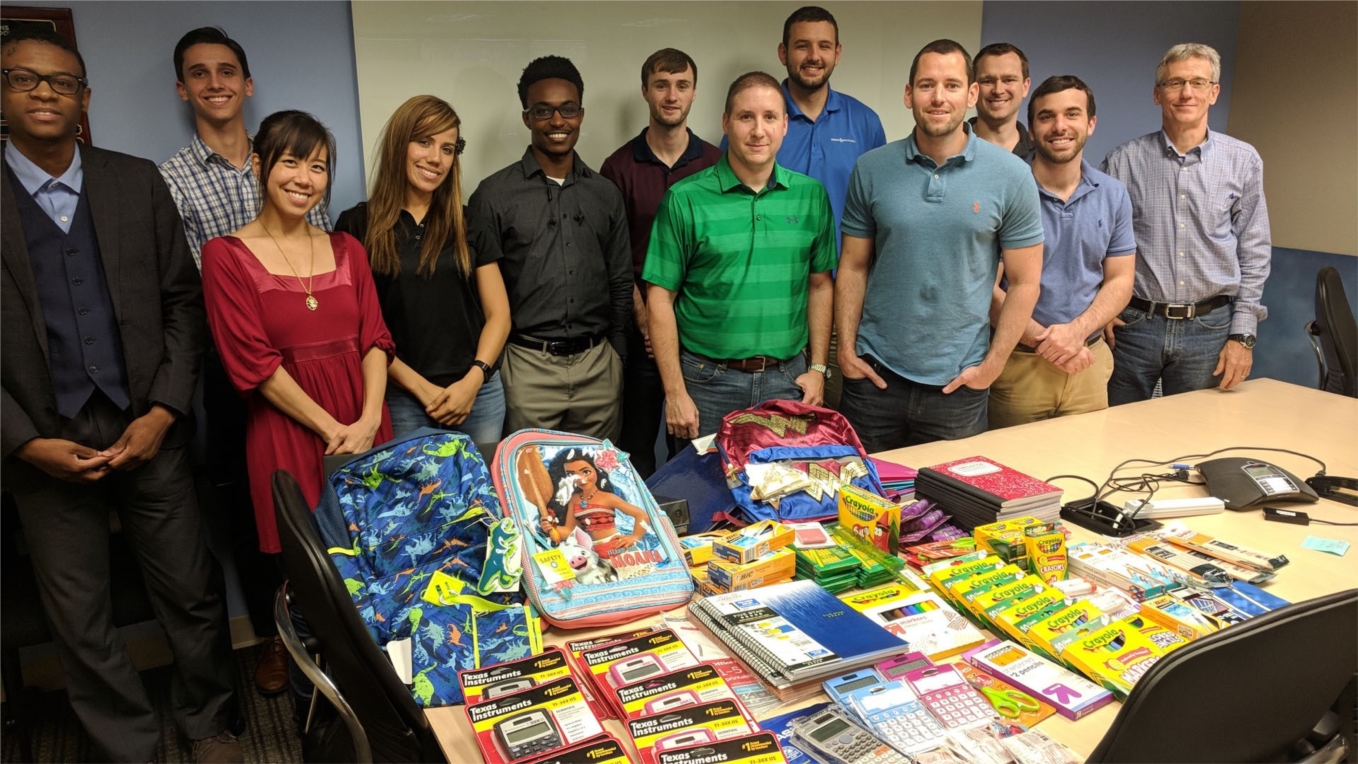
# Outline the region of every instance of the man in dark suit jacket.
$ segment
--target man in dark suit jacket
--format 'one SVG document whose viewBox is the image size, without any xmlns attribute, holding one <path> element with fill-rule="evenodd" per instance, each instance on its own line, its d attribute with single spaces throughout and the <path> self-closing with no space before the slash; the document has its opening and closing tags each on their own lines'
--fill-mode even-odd
<svg viewBox="0 0 1358 764">
<path fill-rule="evenodd" d="M 207 550 L 186 447 L 191 425 L 187 418 L 206 335 L 200 284 L 175 206 L 154 163 L 77 143 L 78 122 L 90 99 L 83 61 L 68 41 L 50 32 L 14 30 L 3 45 L 3 113 L 10 129 L 0 173 L 0 374 L 4 387 L 0 435 L 4 490 L 14 493 L 45 609 L 62 659 L 71 704 L 88 732 L 112 760 L 145 762 L 152 758 L 161 735 L 159 719 L 112 623 L 108 576 L 109 507 L 116 508 L 175 656 L 174 713 L 201 761 L 241 761 L 240 746 L 226 729 L 234 699 L 233 665 L 216 563 Z"/>
</svg>

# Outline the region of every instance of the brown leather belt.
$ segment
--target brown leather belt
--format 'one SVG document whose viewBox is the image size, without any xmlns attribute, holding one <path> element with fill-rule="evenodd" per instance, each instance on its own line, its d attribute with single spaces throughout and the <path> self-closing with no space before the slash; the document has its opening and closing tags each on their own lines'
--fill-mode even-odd
<svg viewBox="0 0 1358 764">
<path fill-rule="evenodd" d="M 722 365 L 728 368 L 753 373 L 762 372 L 771 367 L 777 367 L 784 360 L 767 356 L 755 356 L 743 359 L 712 359 L 690 351 L 686 351 L 705 361 L 718 365 Z"/>
<path fill-rule="evenodd" d="M 1181 304 L 1157 303 L 1133 296 L 1128 307 L 1172 320 L 1178 320 L 1191 319 L 1197 316 L 1204 315 L 1233 302 L 1234 298 L 1227 295 L 1220 295 L 1192 304 Z"/>
</svg>

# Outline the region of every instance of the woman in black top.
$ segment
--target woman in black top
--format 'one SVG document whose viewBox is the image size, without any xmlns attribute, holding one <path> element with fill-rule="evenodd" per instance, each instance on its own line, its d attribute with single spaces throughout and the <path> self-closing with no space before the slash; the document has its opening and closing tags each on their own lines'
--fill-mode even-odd
<svg viewBox="0 0 1358 764">
<path fill-rule="evenodd" d="M 358 238 L 366 247 L 384 318 L 396 344 L 397 359 L 390 365 L 387 398 L 394 432 L 398 436 L 423 426 L 462 431 L 484 448 L 492 448 L 501 439 L 505 408 L 503 390 L 496 366 L 510 329 L 509 302 L 496 256 L 476 251 L 467 242 L 458 157 L 466 144 L 459 136 L 460 119 L 450 105 L 437 97 L 426 95 L 410 98 L 390 117 L 380 140 L 378 163 L 369 200 L 343 212 L 335 227 Z"/>
</svg>

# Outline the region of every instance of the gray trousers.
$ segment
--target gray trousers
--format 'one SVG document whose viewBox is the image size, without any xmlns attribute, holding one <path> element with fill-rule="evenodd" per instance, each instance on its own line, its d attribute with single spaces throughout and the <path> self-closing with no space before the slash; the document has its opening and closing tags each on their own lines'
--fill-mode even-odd
<svg viewBox="0 0 1358 764">
<path fill-rule="evenodd" d="M 161 736 L 161 723 L 113 622 L 109 583 L 109 510 L 114 509 L 141 568 L 156 617 L 164 629 L 175 660 L 170 711 L 189 739 L 211 737 L 226 729 L 233 698 L 235 672 L 224 604 L 219 593 L 221 571 L 206 546 L 187 443 L 171 443 L 140 468 L 111 474 L 90 485 L 57 481 L 27 464 L 7 465 L 7 489 L 14 493 L 43 605 L 59 651 L 71 704 L 92 740 L 114 761 L 144 762 L 151 759 Z M 117 442 L 131 418 L 97 391 L 79 414 L 64 425 L 61 437 L 99 450 Z"/>
<path fill-rule="evenodd" d="M 550 429 L 617 441 L 621 432 L 623 363 L 611 345 L 605 341 L 588 350 L 568 356 L 555 356 L 542 351 L 507 343 L 500 370 L 505 390 L 506 415 L 504 429 L 506 435 L 524 428 Z"/>
</svg>

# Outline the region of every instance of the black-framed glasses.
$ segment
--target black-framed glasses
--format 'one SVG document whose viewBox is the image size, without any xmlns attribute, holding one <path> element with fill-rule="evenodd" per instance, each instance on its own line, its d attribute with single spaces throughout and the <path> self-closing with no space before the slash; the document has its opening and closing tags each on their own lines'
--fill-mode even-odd
<svg viewBox="0 0 1358 764">
<path fill-rule="evenodd" d="M 11 89 L 20 92 L 34 91 L 42 82 L 47 82 L 50 88 L 55 92 L 62 95 L 75 95 L 88 84 L 86 79 L 68 74 L 61 73 L 48 75 L 41 75 L 25 68 L 7 68 L 0 71 Z"/>
<path fill-rule="evenodd" d="M 575 102 L 567 102 L 557 106 L 546 104 L 536 104 L 526 109 L 524 113 L 539 121 L 547 120 L 551 118 L 554 112 L 559 113 L 563 119 L 572 119 L 578 117 L 583 110 L 580 104 Z"/>
</svg>

